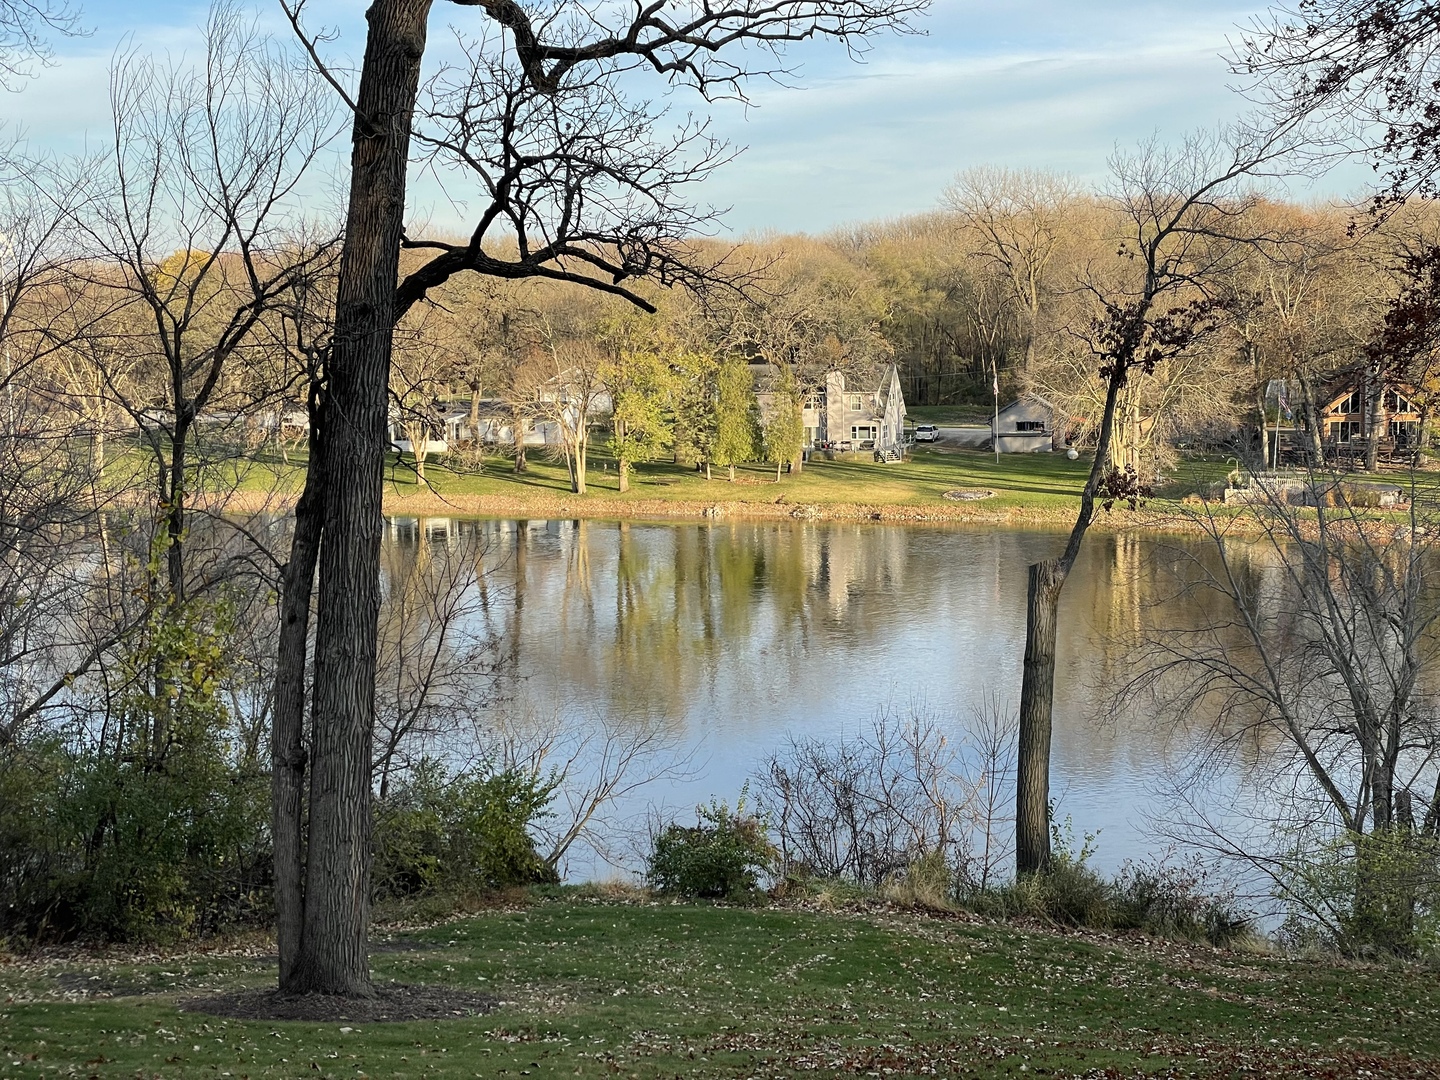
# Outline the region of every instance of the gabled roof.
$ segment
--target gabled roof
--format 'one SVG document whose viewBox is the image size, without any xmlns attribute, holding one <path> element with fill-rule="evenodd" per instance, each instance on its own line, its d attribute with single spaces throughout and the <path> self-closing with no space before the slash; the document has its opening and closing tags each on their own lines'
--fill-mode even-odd
<svg viewBox="0 0 1440 1080">
<path fill-rule="evenodd" d="M 1041 396 L 1033 394 L 1024 394 L 1001 408 L 998 414 L 1002 416 L 1018 407 L 1038 405 L 1054 413 L 1055 410 L 1053 404 Z"/>
</svg>

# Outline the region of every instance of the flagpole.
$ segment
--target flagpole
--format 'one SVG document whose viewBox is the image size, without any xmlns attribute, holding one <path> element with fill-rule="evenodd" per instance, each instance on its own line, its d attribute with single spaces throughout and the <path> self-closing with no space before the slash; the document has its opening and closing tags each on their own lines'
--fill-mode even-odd
<svg viewBox="0 0 1440 1080">
<path fill-rule="evenodd" d="M 999 444 L 999 434 L 998 419 L 999 415 L 998 392 L 998 364 L 992 354 L 992 387 L 994 398 L 994 421 L 992 427 L 992 445 L 994 450 L 996 463 L 998 467 L 1000 457 Z"/>
</svg>

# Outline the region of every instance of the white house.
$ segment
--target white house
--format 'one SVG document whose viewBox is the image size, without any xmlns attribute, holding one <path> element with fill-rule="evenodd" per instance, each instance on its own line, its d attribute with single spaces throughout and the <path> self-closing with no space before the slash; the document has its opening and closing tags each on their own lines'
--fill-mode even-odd
<svg viewBox="0 0 1440 1080">
<path fill-rule="evenodd" d="M 1051 403 L 1037 395 L 1025 395 L 1001 409 L 991 423 L 992 447 L 1004 453 L 1046 451 L 1065 448 L 1065 432 L 1057 427 L 1055 409 Z"/>
</svg>

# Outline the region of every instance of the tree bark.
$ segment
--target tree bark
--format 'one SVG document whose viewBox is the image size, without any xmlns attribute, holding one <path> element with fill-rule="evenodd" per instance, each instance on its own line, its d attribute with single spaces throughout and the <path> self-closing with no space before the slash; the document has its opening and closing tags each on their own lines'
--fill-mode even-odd
<svg viewBox="0 0 1440 1080">
<path fill-rule="evenodd" d="M 274 691 L 272 742 L 272 836 L 280 986 L 287 987 L 293 983 L 303 935 L 305 854 L 303 813 L 306 758 L 304 743 L 304 710 L 309 618 L 321 533 L 325 481 L 318 468 L 310 468 L 296 510 L 290 555 L 281 577 L 280 619 Z M 312 403 L 310 449 L 312 462 L 320 460 L 319 412 Z"/>
<path fill-rule="evenodd" d="M 1091 470 L 1081 494 L 1081 506 L 1061 557 L 1030 565 L 1027 604 L 1027 632 L 1023 666 L 1017 749 L 1016 826 L 1016 866 L 1018 875 L 1046 872 L 1051 863 L 1049 808 L 1049 761 L 1053 721 L 1053 690 L 1059 603 L 1063 586 L 1078 557 L 1083 539 L 1095 513 L 1095 496 L 1100 487 L 1111 452 L 1119 396 L 1126 383 L 1130 356 L 1113 361 Z"/>
<path fill-rule="evenodd" d="M 1378 459 L 1379 443 L 1382 436 L 1384 385 L 1380 378 L 1372 378 L 1371 383 L 1371 395 L 1367 403 L 1368 419 L 1368 428 L 1365 453 L 1365 469 L 1372 472 L 1378 468 Z"/>
<path fill-rule="evenodd" d="M 626 459 L 621 458 L 617 459 L 618 491 L 623 494 L 629 490 L 629 463 Z"/>
<path fill-rule="evenodd" d="M 1050 868 L 1049 768 L 1052 736 L 1053 693 L 1058 622 L 1058 601 L 1068 572 L 1058 560 L 1048 560 L 1029 566 L 1027 601 L 1027 631 L 1024 655 L 1017 752 L 1016 865 L 1019 874 L 1044 873 Z"/>
<path fill-rule="evenodd" d="M 1311 468 L 1324 468 L 1325 462 L 1321 417 L 1316 402 L 1313 387 L 1309 378 L 1304 372 L 1297 371 L 1297 381 L 1300 387 L 1308 431 L 1308 445 Z"/>
<path fill-rule="evenodd" d="M 359 88 L 351 160 L 352 181 L 337 295 L 334 346 L 327 397 L 327 429 L 322 447 L 326 487 L 319 569 L 303 939 L 295 967 L 282 989 L 356 996 L 373 996 L 368 965 L 371 818 L 370 801 L 371 743 L 373 724 L 387 390 L 405 198 L 410 125 L 416 99 L 430 0 L 374 0 L 367 12 L 369 29 Z"/>
</svg>

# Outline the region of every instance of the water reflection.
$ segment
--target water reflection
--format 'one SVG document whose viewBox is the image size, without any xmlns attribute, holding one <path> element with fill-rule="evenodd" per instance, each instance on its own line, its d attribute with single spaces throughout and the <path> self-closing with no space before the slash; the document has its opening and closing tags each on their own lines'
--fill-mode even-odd
<svg viewBox="0 0 1440 1080">
<path fill-rule="evenodd" d="M 698 777 L 646 790 L 643 797 L 681 808 L 714 795 L 733 799 L 744 781 L 790 735 L 819 737 L 860 727 L 886 705 L 963 716 L 990 693 L 1013 702 L 1018 695 L 1023 647 L 1026 567 L 1064 544 L 1059 534 L 1017 530 L 775 522 L 679 525 L 626 522 L 398 519 L 391 524 L 389 567 L 449 549 L 479 561 L 473 618 L 500 658 L 501 692 L 485 709 L 574 718 L 620 716 L 665 725 L 701 751 Z M 1113 714 L 1105 702 L 1130 671 L 1123 639 L 1139 631 L 1163 597 L 1166 566 L 1197 555 L 1198 547 L 1139 535 L 1092 536 L 1062 601 L 1057 678 L 1054 783 L 1061 815 L 1072 814 L 1078 830 L 1102 830 L 1099 861 L 1112 867 L 1149 849 L 1147 783 L 1180 748 L 1148 715 Z"/>
</svg>

